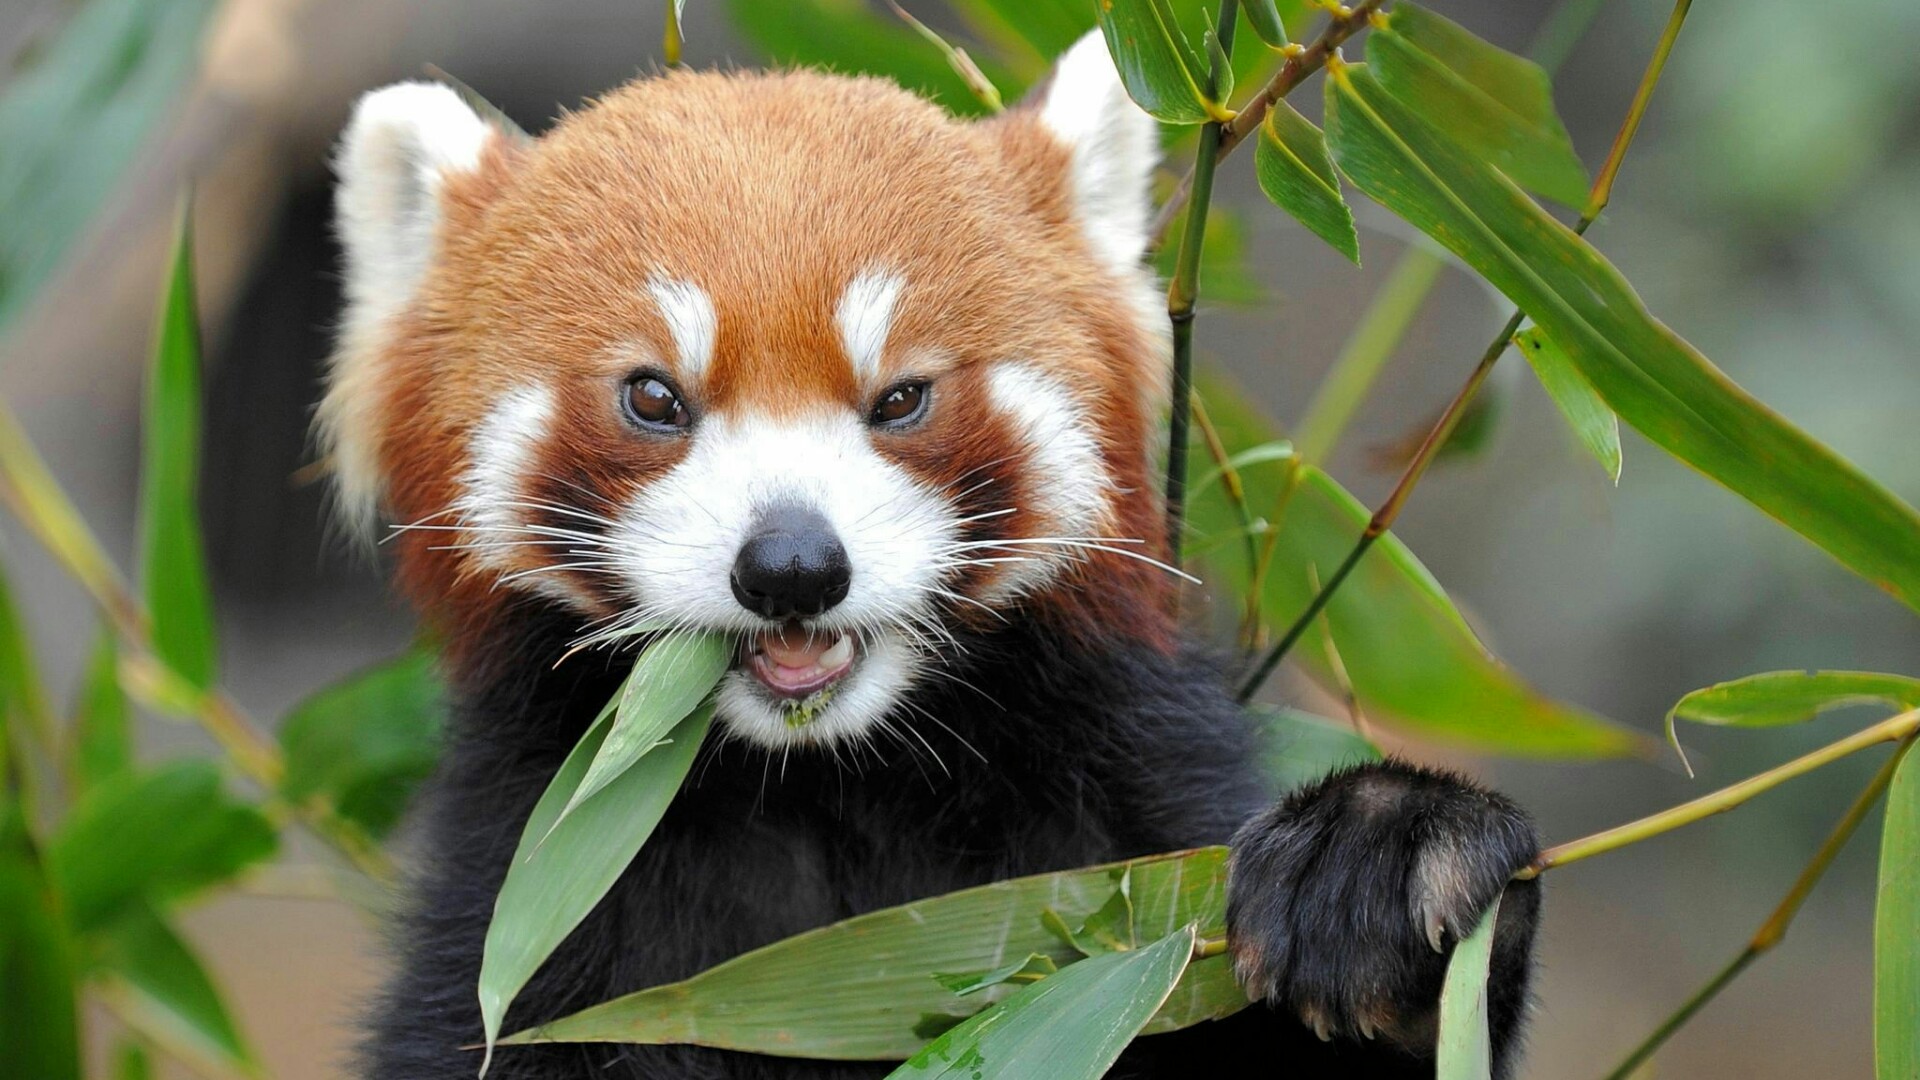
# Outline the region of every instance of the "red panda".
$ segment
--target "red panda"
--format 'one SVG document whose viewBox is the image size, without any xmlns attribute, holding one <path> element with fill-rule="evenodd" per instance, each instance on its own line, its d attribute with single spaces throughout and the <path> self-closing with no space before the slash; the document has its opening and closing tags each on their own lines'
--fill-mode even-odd
<svg viewBox="0 0 1920 1080">
<path fill-rule="evenodd" d="M 1185 643 L 1172 612 L 1178 581 L 1163 559 L 1153 448 L 1170 367 L 1166 319 L 1145 265 L 1158 129 L 1127 97 L 1097 33 L 1072 48 L 1029 102 L 994 119 L 964 123 L 886 82 L 798 71 L 748 75 L 675 72 L 622 86 L 530 142 L 507 136 L 442 86 L 403 83 L 363 97 L 339 147 L 338 227 L 345 258 L 346 310 L 318 423 L 344 521 L 365 532 L 388 521 L 399 584 L 442 638 L 456 701 L 446 761 L 421 813 L 421 871 L 397 940 L 400 966 L 371 1021 L 362 1074 L 380 1079 L 470 1075 L 480 1020 L 473 985 L 490 904 L 531 804 L 620 677 L 617 658 L 566 648 L 591 629 L 663 623 L 735 635 L 740 653 L 717 692 L 717 739 L 632 869 L 517 1000 L 509 1029 L 687 974 L 768 941 L 871 908 L 1007 876 L 1234 839 L 1229 945 L 1255 1008 L 1191 1032 L 1139 1040 L 1115 1075 L 1183 1076 L 1269 1058 L 1307 1076 L 1431 1074 L 1433 1019 L 1447 938 L 1463 935 L 1537 846 L 1519 809 L 1462 781 L 1394 762 L 1351 769 L 1270 805 L 1251 730 L 1209 655 Z M 495 1076 L 865 1076 L 876 1067 L 754 1057 L 692 1047 L 510 1048 L 495 1057 Z M 1528 883 L 1505 903 L 1493 998 L 1498 1056 L 1510 1063 L 1525 1001 L 1536 895 Z"/>
</svg>

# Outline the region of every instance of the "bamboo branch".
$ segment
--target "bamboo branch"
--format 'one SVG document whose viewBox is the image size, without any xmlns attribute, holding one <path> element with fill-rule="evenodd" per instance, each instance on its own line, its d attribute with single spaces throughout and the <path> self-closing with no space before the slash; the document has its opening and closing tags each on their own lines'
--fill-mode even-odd
<svg viewBox="0 0 1920 1080">
<path fill-rule="evenodd" d="M 1202 151 L 1193 169 L 1184 176 L 1159 211 L 1150 233 L 1151 247 L 1158 250 L 1179 213 L 1203 178 L 1210 185 L 1213 167 L 1258 128 L 1273 104 L 1289 95 L 1305 79 L 1323 67 L 1336 48 L 1368 23 L 1370 16 L 1385 0 L 1363 0 L 1355 5 L 1335 11 L 1311 46 L 1288 46 L 1284 64 L 1261 89 L 1239 107 L 1232 120 L 1222 125 L 1209 161 L 1204 130 Z M 1222 43 L 1230 43 L 1230 38 L 1222 35 Z"/>
<path fill-rule="evenodd" d="M 0 403 L 0 498 L 90 595 L 129 653 L 125 660 L 137 671 L 171 675 L 153 647 L 150 618 L 36 451 L 12 410 Z M 276 745 L 230 696 L 218 687 L 189 695 L 187 712 L 245 775 L 267 792 L 270 805 L 285 809 L 371 877 L 384 882 L 394 876 L 385 856 L 363 831 L 324 805 L 289 805 L 277 795 L 285 764 Z"/>
<path fill-rule="evenodd" d="M 1168 310 L 1173 332 L 1174 364 L 1165 499 L 1168 562 L 1177 568 L 1180 564 L 1184 530 L 1187 448 L 1192 390 L 1192 342 L 1194 310 L 1198 297 L 1200 264 L 1213 180 L 1226 125 L 1216 120 L 1203 126 L 1194 171 L 1193 198 L 1168 295 Z M 1216 28 L 1217 49 L 1213 53 L 1206 90 L 1210 99 L 1219 98 L 1219 88 L 1225 84 L 1238 12 L 1238 0 L 1221 0 Z"/>
<path fill-rule="evenodd" d="M 1731 810 L 1774 787 L 1863 749 L 1884 742 L 1906 740 L 1920 729 L 1920 710 L 1914 708 L 1784 764 L 1717 791 L 1672 808 L 1596 834 L 1548 848 L 1514 876 L 1518 880 L 1532 879 L 1545 871 L 1624 847 Z"/>
<path fill-rule="evenodd" d="M 1483 353 L 1473 371 L 1426 436 L 1386 501 L 1375 513 L 1343 562 L 1279 641 L 1267 653 L 1239 689 L 1239 699 L 1244 702 L 1256 693 L 1378 537 L 1389 530 L 1441 447 L 1445 445 L 1526 315 L 1517 308 Z M 1692 1 L 1678 0 L 1639 84 L 1633 103 L 1590 190 L 1587 207 L 1574 227 L 1575 235 L 1583 235 L 1609 203 L 1614 179 L 1637 132 Z"/>
<path fill-rule="evenodd" d="M 1674 1034 L 1752 963 L 1779 944 L 1801 906 L 1884 793 L 1905 755 L 1912 750 L 1917 736 L 1909 735 L 1875 774 L 1801 872 L 1783 899 L 1735 958 L 1664 1021 L 1609 1074 L 1605 1080 L 1626 1080 Z"/>
</svg>

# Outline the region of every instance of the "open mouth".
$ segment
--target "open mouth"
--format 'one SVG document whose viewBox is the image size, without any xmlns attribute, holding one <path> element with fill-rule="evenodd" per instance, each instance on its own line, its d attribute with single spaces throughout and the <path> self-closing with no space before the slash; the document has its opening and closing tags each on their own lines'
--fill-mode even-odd
<svg viewBox="0 0 1920 1080">
<path fill-rule="evenodd" d="M 856 659 L 857 641 L 851 632 L 810 630 L 797 622 L 788 622 L 778 629 L 753 634 L 743 644 L 743 666 L 775 698 L 787 704 L 806 703 L 817 697 L 823 697 L 850 672 Z"/>
</svg>

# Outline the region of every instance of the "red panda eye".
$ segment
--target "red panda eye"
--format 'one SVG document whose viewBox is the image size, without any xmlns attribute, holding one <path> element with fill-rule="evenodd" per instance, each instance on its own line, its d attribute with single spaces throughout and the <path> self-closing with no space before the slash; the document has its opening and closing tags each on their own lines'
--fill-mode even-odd
<svg viewBox="0 0 1920 1080">
<path fill-rule="evenodd" d="M 899 384 L 882 394 L 874 406 L 869 418 L 869 424 L 878 427 L 900 426 L 918 418 L 925 410 L 928 397 L 928 384 L 923 381 Z"/>
<path fill-rule="evenodd" d="M 634 420 L 644 427 L 656 429 L 685 429 L 691 425 L 691 415 L 676 391 L 662 379 L 651 376 L 640 376 L 629 382 L 627 390 L 627 407 Z"/>
</svg>

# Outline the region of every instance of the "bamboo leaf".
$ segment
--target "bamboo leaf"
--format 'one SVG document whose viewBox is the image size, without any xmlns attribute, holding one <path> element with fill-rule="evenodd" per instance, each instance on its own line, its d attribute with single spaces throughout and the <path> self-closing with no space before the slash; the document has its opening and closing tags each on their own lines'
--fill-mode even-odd
<svg viewBox="0 0 1920 1080">
<path fill-rule="evenodd" d="M 1226 849 L 1217 847 L 1004 881 L 862 915 L 751 951 L 681 982 L 639 991 L 504 1039 L 505 1043 L 568 1042 L 690 1043 L 745 1051 L 834 1060 L 903 1060 L 923 1047 L 931 1020 L 965 1019 L 981 999 L 1000 1000 L 1010 989 L 1002 984 L 959 999 L 929 977 L 933 973 L 998 969 L 1013 957 L 1045 954 L 1066 972 L 1076 965 L 1074 951 L 1064 947 L 1040 922 L 1048 908 L 1076 922 L 1111 900 L 1117 874 L 1125 870 L 1136 935 L 1155 940 L 1192 923 L 1204 934 L 1224 933 Z M 1149 1033 L 1172 1030 L 1233 1013 L 1247 1005 L 1224 954 L 1193 962 L 1145 1031 Z"/>
<path fill-rule="evenodd" d="M 920 1077 L 963 1077 L 969 1080 L 1008 1080 L 1031 1077 L 1037 1080 L 1098 1080 L 1170 994 L 1188 963 L 1196 935 L 1189 925 L 1141 949 L 1112 953 L 1081 961 L 1016 993 L 935 1039 L 888 1076 L 893 1080 Z"/>
<path fill-rule="evenodd" d="M 1491 1073 L 1491 1055 L 1487 1010 L 1487 985 L 1498 904 L 1497 900 L 1480 920 L 1473 932 L 1454 947 L 1442 989 L 1435 1080 L 1489 1080 Z"/>
<path fill-rule="evenodd" d="M 92 0 L 71 6 L 71 17 L 37 54 L 14 67 L 0 97 L 0 245 L 0 331 L 21 312 L 64 261 L 71 246 L 85 232 L 157 122 L 167 116 L 180 90 L 196 70 L 202 31 L 216 4 L 211 0 L 168 0 L 164 3 Z"/>
<path fill-rule="evenodd" d="M 1751 727 L 1768 727 L 1799 723 L 1830 709 L 1863 704 L 1883 704 L 1896 711 L 1920 706 L 1920 679 L 1900 675 L 1847 671 L 1777 671 L 1748 676 L 1688 693 L 1671 709 L 1670 717 L 1706 724 Z"/>
<path fill-rule="evenodd" d="M 581 804 L 611 783 L 667 737 L 669 731 L 699 705 L 723 676 L 734 652 L 731 639 L 723 635 L 674 631 L 658 635 L 643 650 L 621 690 L 611 727 L 585 774 L 555 820 L 554 827 L 565 821 Z"/>
<path fill-rule="evenodd" d="M 1380 760 L 1382 756 L 1379 749 L 1350 725 L 1293 709 L 1255 705 L 1250 709 L 1259 721 L 1263 737 L 1262 746 L 1267 775 L 1274 779 L 1276 789 L 1285 792 L 1305 786 L 1339 769 Z"/>
<path fill-rule="evenodd" d="M 1359 262 L 1358 240 L 1351 211 L 1341 194 L 1338 177 L 1328 154 L 1323 132 L 1283 100 L 1275 102 L 1261 125 L 1255 160 L 1258 180 L 1266 197 L 1358 266 Z"/>
<path fill-rule="evenodd" d="M 153 1074 L 150 1060 L 144 1046 L 134 1040 L 124 1040 L 117 1046 L 115 1055 L 114 1080 L 151 1080 Z"/>
<path fill-rule="evenodd" d="M 507 1008 L 529 978 L 607 892 L 655 828 L 688 772 L 713 716 L 709 704 L 696 710 L 672 729 L 668 742 L 610 781 L 598 795 L 580 805 L 563 825 L 559 814 L 608 736 L 610 714 L 604 714 L 568 756 L 531 814 L 495 904 L 484 945 L 479 994 L 490 1061 Z"/>
<path fill-rule="evenodd" d="M 1058 971 L 1058 966 L 1052 958 L 1044 954 L 1033 953 L 1020 960 L 991 971 L 955 974 L 935 973 L 932 978 L 945 989 L 956 996 L 963 996 L 996 986 L 1012 983 L 1028 983 L 1037 981 Z"/>
<path fill-rule="evenodd" d="M 1920 610 L 1920 513 L 1742 390 L 1700 354 L 1648 314 L 1628 284 L 1597 251 L 1538 207 L 1502 174 L 1460 150 L 1384 91 L 1364 66 L 1335 64 L 1327 84 L 1329 140 L 1339 166 L 1362 190 L 1448 247 L 1508 296 L 1552 338 L 1616 413 L 1662 448 L 1730 488 L 1827 551 L 1843 565 Z"/>
<path fill-rule="evenodd" d="M 1205 50 L 1195 48 L 1179 25 L 1177 15 L 1169 0 L 1105 0 L 1097 6 L 1098 21 L 1123 83 L 1132 99 L 1146 112 L 1164 122 L 1174 124 L 1199 124 L 1228 115 L 1208 94 L 1209 60 Z"/>
<path fill-rule="evenodd" d="M 1877 1080 L 1912 1080 L 1920 1075 L 1920 774 L 1919 755 L 1908 752 L 1899 765 L 1889 789 L 1879 868 L 1874 933 L 1874 1043 Z"/>
<path fill-rule="evenodd" d="M 12 733 L 7 720 L 16 717 L 26 720 L 34 738 L 47 740 L 52 734 L 52 721 L 28 631 L 15 604 L 4 567 L 0 565 L 0 715 L 0 731 Z"/>
<path fill-rule="evenodd" d="M 141 575 L 155 653 L 181 677 L 202 690 L 212 685 L 215 667 L 212 603 L 198 517 L 197 495 L 201 425 L 199 328 L 194 281 L 190 214 L 183 208 L 178 221 L 169 275 L 148 376 L 143 423 L 141 518 Z"/>
<path fill-rule="evenodd" d="M 1267 46 L 1277 49 L 1284 47 L 1290 42 L 1276 0 L 1245 0 L 1242 9 L 1249 24 L 1258 36 Z"/>
<path fill-rule="evenodd" d="M 104 931 L 100 962 L 124 1013 L 132 1015 L 143 1030 L 153 1033 L 161 1044 L 187 1053 L 194 1060 L 221 1072 L 245 1076 L 262 1075 L 258 1061 L 242 1037 L 218 989 L 190 947 L 166 921 L 148 905 L 135 905 Z"/>
<path fill-rule="evenodd" d="M 0 1008 L 0 1058 L 10 1075 L 48 1080 L 79 1080 L 81 1073 L 73 949 L 55 889 L 26 834 L 18 807 L 6 800 L 11 793 L 0 787 L 0 986 L 5 988 L 5 1006 Z"/>
<path fill-rule="evenodd" d="M 72 809 L 48 844 L 47 861 L 76 929 L 85 932 L 104 927 L 140 901 L 165 902 L 227 880 L 275 851 L 278 837 L 271 823 L 255 808 L 232 799 L 222 790 L 219 772 L 210 761 L 196 759 L 173 762 L 148 772 L 118 776 L 89 791 Z"/>
<path fill-rule="evenodd" d="M 1412 3 L 1396 3 L 1382 26 L 1367 39 L 1367 56 L 1382 87 L 1465 148 L 1503 171 L 1519 185 L 1570 206 L 1583 206 L 1587 195 L 1588 177 L 1554 108 L 1550 77 L 1537 64 L 1492 45 L 1455 23 Z"/>
<path fill-rule="evenodd" d="M 103 628 L 96 637 L 75 696 L 71 751 L 73 768 L 80 794 L 129 771 L 133 762 L 128 701 L 118 682 L 118 646 L 112 631 Z"/>
<path fill-rule="evenodd" d="M 1488 653 L 1438 583 L 1407 547 L 1390 533 L 1375 543 L 1328 605 L 1326 622 L 1364 712 L 1424 738 L 1496 753 L 1549 758 L 1617 756 L 1648 749 L 1637 735 L 1590 713 L 1541 695 Z M 1322 471 L 1307 465 L 1284 461 L 1250 465 L 1240 471 L 1250 507 L 1275 521 L 1271 561 L 1262 579 L 1260 607 L 1269 626 L 1289 626 L 1311 600 L 1310 567 L 1323 574 L 1342 561 L 1364 530 L 1370 515 L 1355 499 Z M 1272 441 L 1275 426 L 1247 404 L 1247 396 L 1215 378 L 1201 379 L 1208 411 L 1230 452 Z M 1240 528 L 1239 516 L 1217 487 L 1192 499 L 1188 518 L 1199 545 Z M 1251 581 L 1244 561 L 1223 550 L 1207 560 L 1208 585 L 1218 597 L 1246 597 Z M 1336 686 L 1322 635 L 1309 633 L 1292 653 L 1324 685 Z"/>
<path fill-rule="evenodd" d="M 1558 346 L 1537 327 L 1526 327 L 1516 334 L 1513 340 L 1527 360 L 1539 381 L 1581 442 L 1602 465 L 1611 480 L 1617 485 L 1621 476 L 1622 454 L 1617 417 Z"/>
<path fill-rule="evenodd" d="M 431 648 L 418 647 L 397 658 L 374 666 L 314 694 L 294 707 L 281 725 L 279 737 L 287 764 L 280 791 L 296 805 L 317 797 L 327 799 L 340 815 L 359 824 L 375 837 L 385 836 L 398 822 L 419 783 L 426 777 L 439 757 L 440 724 L 445 708 L 445 692 Z"/>
</svg>

